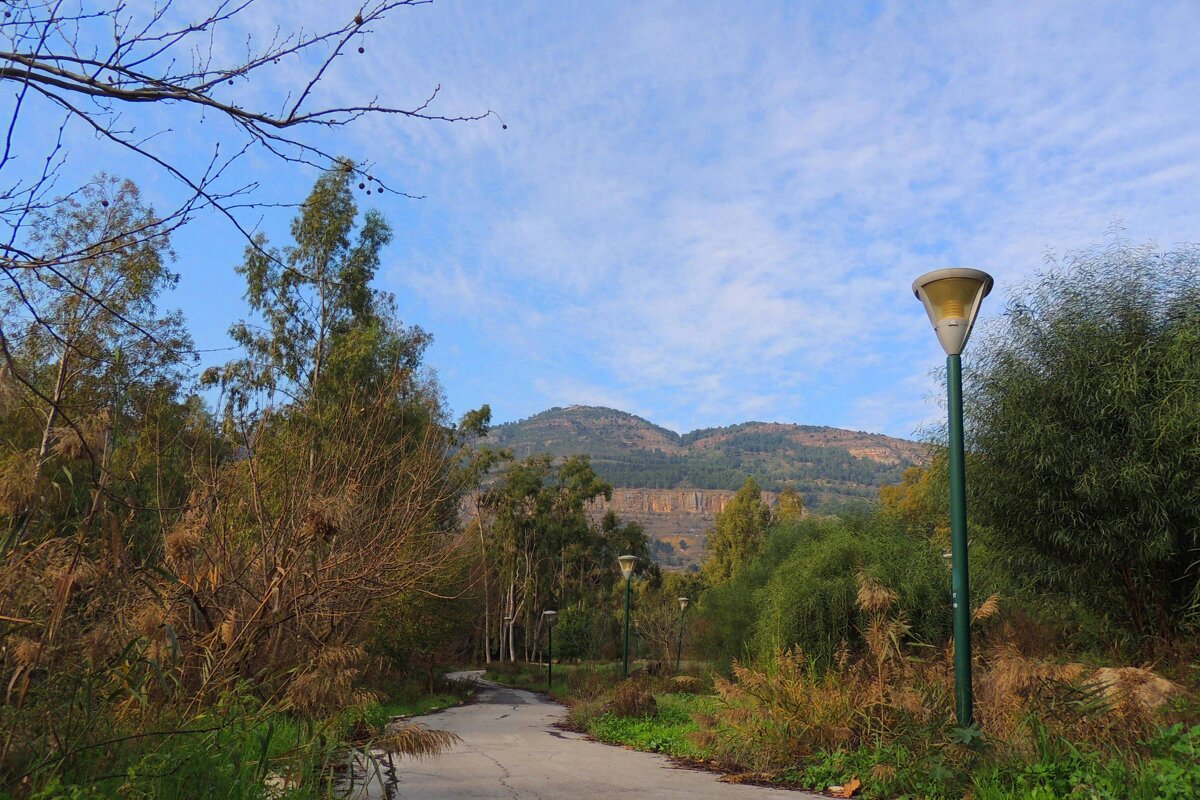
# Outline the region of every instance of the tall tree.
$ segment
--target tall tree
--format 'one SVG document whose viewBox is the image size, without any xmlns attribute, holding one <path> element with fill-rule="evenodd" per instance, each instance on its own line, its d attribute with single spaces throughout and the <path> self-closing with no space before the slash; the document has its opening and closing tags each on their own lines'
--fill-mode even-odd
<svg viewBox="0 0 1200 800">
<path fill-rule="evenodd" d="M 48 261 L 64 251 L 75 254 L 45 270 L 41 280 L 35 282 L 7 281 L 0 289 L 0 306 L 9 334 L 0 333 L 0 349 L 20 367 L 13 374 L 19 376 L 42 420 L 36 457 L 45 460 L 57 437 L 72 436 L 86 451 L 94 443 L 84 434 L 85 418 L 105 413 L 111 423 L 119 399 L 140 388 L 165 381 L 177 384 L 181 377 L 178 367 L 193 357 L 191 341 L 179 312 L 160 313 L 156 304 L 161 295 L 177 284 L 178 276 L 169 269 L 174 258 L 169 232 L 133 183 L 100 173 L 77 194 L 60 199 L 50 212 L 37 213 L 31 226 L 30 245 Z"/>
<path fill-rule="evenodd" d="M 358 225 L 358 208 L 352 191 L 353 165 L 345 159 L 320 176 L 291 225 L 292 243 L 281 250 L 270 247 L 262 234 L 245 250 L 245 260 L 236 270 L 246 278 L 248 304 L 264 320 L 262 326 L 243 321 L 231 327 L 231 335 L 245 349 L 246 357 L 228 364 L 219 376 L 234 390 L 236 402 L 245 403 L 257 389 L 281 394 L 307 412 L 318 412 L 323 395 L 337 395 L 350 383 L 360 384 L 380 375 L 380 365 L 414 375 L 429 337 L 417 327 L 405 328 L 395 325 L 392 298 L 370 286 L 380 264 L 381 249 L 391 241 L 391 230 L 378 211 L 368 210 Z"/>
<path fill-rule="evenodd" d="M 728 580 L 740 566 L 759 552 L 771 519 L 771 510 L 762 497 L 760 488 L 753 477 L 748 477 L 743 485 L 717 516 L 715 529 L 709 535 L 707 545 L 708 557 L 704 565 L 704 572 L 711 583 L 718 584 Z"/>
<path fill-rule="evenodd" d="M 1051 264 L 1013 297 L 999 326 L 972 347 L 967 403 L 972 509 L 991 529 L 989 544 L 999 558 L 1037 590 L 1065 593 L 1123 620 L 1135 631 L 1166 633 L 1178 627 L 1200 600 L 1200 565 L 1195 555 L 1200 543 L 1200 248 L 1188 246 L 1165 252 L 1116 240 L 1108 247 L 1075 253 Z"/>
</svg>

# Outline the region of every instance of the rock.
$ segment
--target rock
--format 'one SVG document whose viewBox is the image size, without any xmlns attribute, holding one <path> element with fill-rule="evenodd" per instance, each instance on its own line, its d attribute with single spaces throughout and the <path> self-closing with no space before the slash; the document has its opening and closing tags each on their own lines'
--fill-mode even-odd
<svg viewBox="0 0 1200 800">
<path fill-rule="evenodd" d="M 1156 710 L 1176 696 L 1186 695 L 1187 691 L 1184 687 L 1160 676 L 1149 670 L 1135 667 L 1125 667 L 1115 668 L 1108 667 L 1097 669 L 1091 677 L 1091 682 L 1104 686 L 1106 697 L 1117 699 L 1127 692 L 1144 708 L 1151 711 Z"/>
</svg>

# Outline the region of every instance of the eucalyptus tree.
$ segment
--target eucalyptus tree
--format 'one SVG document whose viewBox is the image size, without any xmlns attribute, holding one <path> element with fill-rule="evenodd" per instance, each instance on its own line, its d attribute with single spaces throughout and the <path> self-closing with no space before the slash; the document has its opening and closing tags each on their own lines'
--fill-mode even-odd
<svg viewBox="0 0 1200 800">
<path fill-rule="evenodd" d="M 180 378 L 179 367 L 192 357 L 191 343 L 179 312 L 160 313 L 156 304 L 161 295 L 175 286 L 179 276 L 169 269 L 174 257 L 169 233 L 133 183 L 100 173 L 78 193 L 61 199 L 52 211 L 35 214 L 30 228 L 30 247 L 47 258 L 64 251 L 75 253 L 36 281 L 0 283 L 3 313 L 8 333 L 0 335 L 0 347 L 23 368 L 17 372 L 42 419 L 37 455 L 44 460 L 57 437 L 67 434 L 86 417 L 104 411 L 112 414 L 112 397 L 133 385 Z M 90 444 L 81 432 L 75 434 L 86 449 Z"/>
<path fill-rule="evenodd" d="M 537 455 L 508 465 L 485 493 L 481 505 L 487 510 L 492 530 L 484 557 L 495 597 L 488 596 L 485 617 L 491 619 L 493 602 L 497 609 L 494 616 L 509 620 L 501 636 L 501 648 L 515 659 L 517 647 L 515 632 L 519 624 L 524 632 L 524 647 L 527 657 L 538 638 L 542 608 L 552 604 L 557 608 L 603 606 L 617 580 L 616 556 L 627 552 L 640 556 L 640 574 L 655 575 L 657 568 L 650 559 L 645 532 L 636 524 L 623 524 L 611 510 L 601 515 L 597 503 L 611 498 L 611 487 L 597 476 L 586 455 L 571 456 L 556 464 L 549 455 Z"/>
</svg>

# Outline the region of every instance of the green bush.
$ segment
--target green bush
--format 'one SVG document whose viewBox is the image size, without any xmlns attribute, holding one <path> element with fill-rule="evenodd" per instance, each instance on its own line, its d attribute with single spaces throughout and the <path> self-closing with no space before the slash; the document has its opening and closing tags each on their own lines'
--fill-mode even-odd
<svg viewBox="0 0 1200 800">
<path fill-rule="evenodd" d="M 970 508 L 989 527 L 982 533 L 1013 574 L 1024 577 L 1038 593 L 1078 598 L 1140 637 L 1166 637 L 1182 631 L 1200 602 L 1200 578 L 1195 559 L 1200 508 L 1200 367 L 1200 247 L 1185 244 L 1164 252 L 1115 239 L 1103 247 L 1075 252 L 1055 261 L 1012 295 L 1005 313 L 973 344 L 966 378 Z"/>
<path fill-rule="evenodd" d="M 593 606 L 585 607 L 574 606 L 560 611 L 559 620 L 554 631 L 554 657 L 559 660 L 579 660 L 598 658 L 606 645 L 613 641 L 615 622 L 611 613 Z"/>
<path fill-rule="evenodd" d="M 910 533 L 901 522 L 880 513 L 845 519 L 810 519 L 777 524 L 772 528 L 762 554 L 739 571 L 730 581 L 707 591 L 702 599 L 701 610 L 708 622 L 704 645 L 721 667 L 733 661 L 799 645 L 815 665 L 827 663 L 842 643 L 853 646 L 860 641 L 864 620 L 856 602 L 858 570 L 899 593 L 899 610 L 903 611 L 917 640 L 929 643 L 943 642 L 949 635 L 949 574 L 938 548 L 924 538 Z"/>
<path fill-rule="evenodd" d="M 781 563 L 762 592 L 760 618 L 754 641 L 760 654 L 798 645 L 815 665 L 827 664 L 842 643 L 856 645 L 867 622 L 857 603 L 858 586 L 856 576 L 860 570 L 879 583 L 895 590 L 899 596 L 898 604 L 918 641 L 932 643 L 944 641 L 949 633 L 949 572 L 939 552 L 928 540 L 910 535 L 903 526 L 878 514 L 824 526 L 809 526 L 808 534 L 797 539 L 788 558 Z"/>
<path fill-rule="evenodd" d="M 787 558 L 802 537 L 841 523 L 835 520 L 806 520 L 774 526 L 770 529 L 762 550 L 757 557 L 742 566 L 729 581 L 711 587 L 701 595 L 697 615 L 699 622 L 695 628 L 693 649 L 706 655 L 720 669 L 727 670 L 734 659 L 745 659 L 750 655 L 747 646 L 757 626 L 760 612 L 760 590 L 767 584 L 778 565 Z"/>
</svg>

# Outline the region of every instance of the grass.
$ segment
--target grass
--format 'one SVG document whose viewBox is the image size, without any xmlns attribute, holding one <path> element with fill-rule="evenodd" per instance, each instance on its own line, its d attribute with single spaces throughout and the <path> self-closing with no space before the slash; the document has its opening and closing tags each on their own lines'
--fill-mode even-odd
<svg viewBox="0 0 1200 800">
<path fill-rule="evenodd" d="M 1072 706 L 1032 707 L 1000 737 L 996 726 L 985 726 L 983 741 L 968 742 L 951 721 L 921 721 L 912 715 L 880 724 L 879 707 L 863 705 L 864 695 L 844 696 L 852 676 L 831 674 L 825 679 L 805 669 L 785 670 L 779 662 L 766 671 L 742 668 L 732 681 L 718 681 L 716 695 L 672 692 L 672 679 L 642 675 L 622 685 L 612 665 L 556 665 L 554 698 L 569 705 L 572 721 L 598 741 L 713 764 L 731 773 L 746 773 L 784 785 L 820 791 L 856 778 L 863 782 L 860 797 L 881 800 L 956 800 L 968 795 L 975 800 L 1178 800 L 1200 797 L 1200 697 L 1178 700 L 1169 715 L 1186 720 L 1181 723 L 1143 721 L 1134 732 L 1132 712 L 1105 707 L 1089 711 Z M 496 682 L 541 691 L 545 688 L 544 665 L 507 664 L 488 673 Z M 654 703 L 640 702 L 622 714 L 621 695 L 652 693 Z M 905 688 L 901 674 L 888 676 L 889 687 Z M 850 726 L 865 726 L 861 734 L 847 736 Z"/>
<path fill-rule="evenodd" d="M 653 716 L 638 718 L 621 717 L 611 713 L 604 713 L 591 719 L 587 727 L 587 732 L 599 741 L 631 747 L 640 750 L 699 760 L 707 757 L 708 752 L 688 737 L 700 729 L 693 715 L 710 711 L 713 697 L 670 693 L 655 695 L 658 710 Z"/>
<path fill-rule="evenodd" d="M 584 677 L 593 677 L 615 683 L 619 672 L 619 665 L 610 663 L 553 664 L 553 687 L 547 686 L 547 673 L 545 664 L 522 662 L 498 662 L 486 666 L 485 677 L 503 685 L 546 694 L 557 701 L 569 704 L 577 695 L 575 688 Z"/>
</svg>

